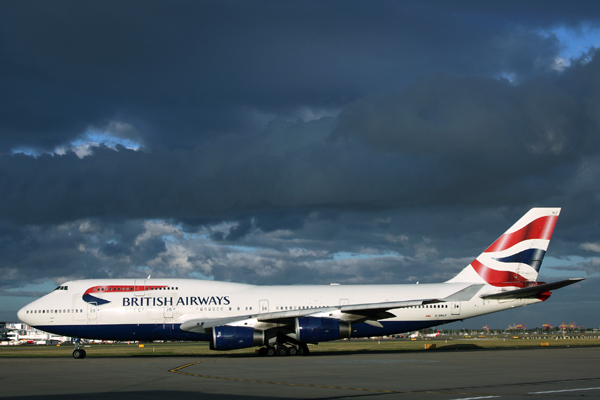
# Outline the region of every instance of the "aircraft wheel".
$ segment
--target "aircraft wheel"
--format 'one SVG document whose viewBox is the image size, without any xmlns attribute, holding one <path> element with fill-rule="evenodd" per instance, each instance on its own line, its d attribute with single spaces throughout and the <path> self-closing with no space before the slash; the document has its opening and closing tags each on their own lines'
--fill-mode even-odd
<svg viewBox="0 0 600 400">
<path fill-rule="evenodd" d="M 280 356 L 285 356 L 289 355 L 289 349 L 285 346 L 280 346 L 277 350 L 277 355 Z"/>
<path fill-rule="evenodd" d="M 277 353 L 275 348 L 273 347 L 268 347 L 267 349 L 267 353 L 265 353 L 269 356 L 275 356 Z"/>
<path fill-rule="evenodd" d="M 81 349 L 75 349 L 72 354 L 74 359 L 81 359 L 85 358 L 86 354 L 85 350 Z"/>
<path fill-rule="evenodd" d="M 267 356 L 268 354 L 268 349 L 264 347 L 263 347 L 258 350 L 258 355 L 261 356 Z"/>
<path fill-rule="evenodd" d="M 307 346 L 305 345 L 298 347 L 298 353 L 296 354 L 303 356 L 307 356 L 309 354 L 309 350 Z"/>
<path fill-rule="evenodd" d="M 298 348 L 294 347 L 290 347 L 288 352 L 290 356 L 293 356 L 298 355 Z"/>
</svg>

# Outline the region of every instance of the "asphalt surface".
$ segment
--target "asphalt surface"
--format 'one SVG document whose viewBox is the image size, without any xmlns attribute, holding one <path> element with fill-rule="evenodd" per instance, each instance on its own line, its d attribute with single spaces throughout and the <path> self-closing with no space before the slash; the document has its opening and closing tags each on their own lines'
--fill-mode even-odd
<svg viewBox="0 0 600 400">
<path fill-rule="evenodd" d="M 249 400 L 261 398 L 324 399 L 358 398 L 363 399 L 494 399 L 600 398 L 600 348 L 559 348 L 492 350 L 396 352 L 384 353 L 314 353 L 309 356 L 265 357 L 230 355 L 219 353 L 210 357 L 148 357 L 100 358 L 89 352 L 87 359 L 79 360 L 67 358 L 0 358 L 0 397 L 12 399 L 100 399 L 118 400 L 192 398 Z"/>
</svg>

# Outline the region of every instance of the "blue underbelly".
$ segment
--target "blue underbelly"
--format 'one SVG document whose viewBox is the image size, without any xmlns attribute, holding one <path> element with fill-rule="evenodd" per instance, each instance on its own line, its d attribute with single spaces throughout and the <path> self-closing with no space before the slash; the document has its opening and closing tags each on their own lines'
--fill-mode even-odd
<svg viewBox="0 0 600 400">
<path fill-rule="evenodd" d="M 90 339 L 132 341 L 173 340 L 206 341 L 212 340 L 212 334 L 204 334 L 182 331 L 179 324 L 129 324 L 109 325 L 97 324 L 95 325 L 81 325 L 37 326 L 36 328 L 52 333 L 64 336 Z M 391 335 L 419 330 L 446 323 L 451 321 L 380 321 L 383 327 L 377 327 L 362 323 L 352 325 L 352 338 Z"/>
</svg>

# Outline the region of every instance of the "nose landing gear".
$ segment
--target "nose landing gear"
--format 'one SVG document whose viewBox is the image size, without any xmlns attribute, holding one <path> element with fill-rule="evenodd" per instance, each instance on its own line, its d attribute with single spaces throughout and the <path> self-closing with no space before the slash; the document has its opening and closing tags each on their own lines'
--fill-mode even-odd
<svg viewBox="0 0 600 400">
<path fill-rule="evenodd" d="M 81 341 L 78 337 L 74 339 L 75 348 L 72 354 L 74 359 L 84 359 L 86 356 L 86 352 L 85 350 L 81 348 Z"/>
<path fill-rule="evenodd" d="M 86 357 L 86 351 L 83 349 L 76 349 L 78 348 L 74 349 L 72 354 L 74 359 L 82 359 Z"/>
</svg>

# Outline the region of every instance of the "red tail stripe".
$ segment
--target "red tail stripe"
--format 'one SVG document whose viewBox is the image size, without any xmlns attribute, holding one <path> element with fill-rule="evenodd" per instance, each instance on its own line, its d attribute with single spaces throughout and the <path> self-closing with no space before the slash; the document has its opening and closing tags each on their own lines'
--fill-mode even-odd
<svg viewBox="0 0 600 400">
<path fill-rule="evenodd" d="M 549 240 L 552 235 L 558 216 L 544 216 L 546 217 L 541 217 L 527 225 L 517 231 L 503 235 L 492 244 L 485 252 L 495 252 L 507 249 L 524 240 L 537 239 L 542 239 Z"/>
<path fill-rule="evenodd" d="M 480 276 L 489 284 L 497 287 L 514 286 L 521 288 L 525 287 L 527 279 L 520 275 L 509 271 L 500 271 L 489 268 L 477 260 L 475 260 L 470 264 Z"/>
</svg>

